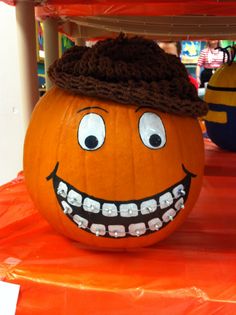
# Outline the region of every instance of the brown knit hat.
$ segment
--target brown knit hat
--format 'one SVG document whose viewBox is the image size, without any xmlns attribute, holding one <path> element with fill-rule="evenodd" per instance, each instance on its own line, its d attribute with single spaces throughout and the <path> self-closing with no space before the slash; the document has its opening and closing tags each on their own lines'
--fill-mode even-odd
<svg viewBox="0 0 236 315">
<path fill-rule="evenodd" d="M 198 97 L 196 89 L 190 82 L 185 67 L 176 56 L 165 53 L 154 41 L 138 37 L 127 38 L 122 34 L 116 38 L 104 40 L 97 43 L 92 48 L 75 46 L 66 51 L 63 56 L 51 65 L 48 72 L 50 79 L 59 87 L 74 93 L 108 99 L 115 101 L 122 104 L 133 104 L 139 106 L 150 106 L 163 112 L 186 116 L 192 116 L 194 117 L 206 115 L 208 109 L 207 104 Z"/>
</svg>

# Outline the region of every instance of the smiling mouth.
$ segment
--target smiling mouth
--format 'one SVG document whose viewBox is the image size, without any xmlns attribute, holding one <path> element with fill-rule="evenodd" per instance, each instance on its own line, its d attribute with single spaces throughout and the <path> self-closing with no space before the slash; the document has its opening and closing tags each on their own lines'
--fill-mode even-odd
<svg viewBox="0 0 236 315">
<path fill-rule="evenodd" d="M 150 234 L 158 231 L 166 227 L 169 223 L 173 221 L 185 206 L 188 196 L 192 177 L 197 177 L 191 173 L 182 165 L 184 171 L 186 175 L 183 179 L 160 193 L 139 200 L 117 201 L 106 200 L 89 195 L 76 189 L 66 181 L 56 175 L 60 163 L 57 163 L 52 173 L 47 177 L 47 181 L 52 179 L 54 191 L 60 206 L 65 215 L 80 229 L 84 230 L 97 236 L 109 238 L 137 237 Z"/>
</svg>

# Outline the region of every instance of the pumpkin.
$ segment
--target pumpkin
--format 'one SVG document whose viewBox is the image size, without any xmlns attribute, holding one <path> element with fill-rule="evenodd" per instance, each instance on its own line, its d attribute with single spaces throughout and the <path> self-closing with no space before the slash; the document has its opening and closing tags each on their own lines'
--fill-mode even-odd
<svg viewBox="0 0 236 315">
<path fill-rule="evenodd" d="M 32 198 L 39 210 L 58 231 L 73 239 L 96 247 L 111 248 L 130 248 L 150 245 L 170 235 L 184 220 L 194 205 L 200 190 L 202 180 L 204 155 L 202 133 L 196 117 L 206 112 L 206 106 L 197 96 L 196 90 L 189 81 L 187 72 L 177 57 L 166 54 L 152 41 L 139 38 L 126 38 L 121 36 L 113 40 L 109 39 L 90 48 L 82 47 L 75 47 L 66 52 L 63 57 L 50 67 L 49 74 L 56 86 L 46 93 L 36 106 L 26 135 L 24 151 L 24 170 L 27 186 Z"/>
<path fill-rule="evenodd" d="M 205 122 L 207 133 L 210 139 L 216 144 L 223 149 L 232 151 L 236 151 L 236 136 L 235 138 L 236 130 L 236 63 L 234 62 L 231 64 L 225 64 L 220 67 L 214 74 L 211 78 L 207 87 L 205 97 L 205 101 L 209 103 L 209 110 L 208 114 L 205 118 Z"/>
<path fill-rule="evenodd" d="M 137 111 L 137 106 L 124 106 L 114 102 L 98 100 L 93 98 L 73 95 L 58 88 L 53 88 L 39 102 L 33 114 L 25 141 L 24 171 L 29 191 L 39 210 L 56 229 L 71 238 L 95 246 L 122 248 L 150 245 L 166 237 L 176 229 L 184 220 L 193 206 L 200 191 L 203 171 L 203 144 L 201 131 L 197 119 L 167 114 L 148 108 L 141 108 Z"/>
</svg>

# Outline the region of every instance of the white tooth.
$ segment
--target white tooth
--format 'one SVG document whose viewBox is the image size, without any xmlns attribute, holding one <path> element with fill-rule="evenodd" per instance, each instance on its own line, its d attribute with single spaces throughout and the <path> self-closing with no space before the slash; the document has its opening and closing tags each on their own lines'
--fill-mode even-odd
<svg viewBox="0 0 236 315">
<path fill-rule="evenodd" d="M 99 236 L 101 235 L 105 235 L 106 234 L 106 230 L 105 225 L 99 224 L 92 224 L 91 229 L 90 227 L 91 232 Z"/>
<path fill-rule="evenodd" d="M 124 237 L 126 235 L 125 231 L 125 227 L 122 225 L 109 225 L 108 227 L 109 235 L 115 237 Z"/>
<path fill-rule="evenodd" d="M 98 213 L 100 210 L 100 203 L 90 198 L 86 197 L 84 200 L 83 205 L 84 210 L 89 212 Z"/>
<path fill-rule="evenodd" d="M 163 226 L 161 225 L 163 225 L 161 220 L 159 218 L 155 218 L 149 221 L 148 222 L 148 223 L 150 230 L 155 231 L 153 230 L 157 230 Z"/>
<path fill-rule="evenodd" d="M 60 182 L 57 189 L 57 194 L 63 197 L 64 198 L 66 198 L 68 189 L 67 185 L 61 181 Z"/>
<path fill-rule="evenodd" d="M 172 191 L 175 198 L 177 198 L 181 196 L 181 195 L 180 191 L 183 190 L 184 192 L 184 186 L 181 184 L 177 186 L 172 190 L 174 191 Z"/>
<path fill-rule="evenodd" d="M 145 234 L 146 230 L 146 227 L 144 223 L 139 223 L 135 224 L 130 224 L 129 227 L 129 233 L 134 236 L 137 236 Z"/>
<path fill-rule="evenodd" d="M 102 213 L 104 216 L 113 217 L 118 215 L 118 213 L 117 208 L 115 204 L 108 203 L 104 203 L 102 207 Z"/>
<path fill-rule="evenodd" d="M 176 215 L 176 211 L 174 209 L 170 209 L 164 213 L 162 217 L 163 221 L 166 222 L 172 221 L 175 215 Z"/>
<path fill-rule="evenodd" d="M 73 211 L 71 207 L 66 203 L 68 202 L 62 201 L 61 203 L 63 207 L 65 215 L 66 214 L 71 214 Z"/>
<path fill-rule="evenodd" d="M 75 207 L 80 207 L 82 203 L 82 196 L 78 193 L 73 190 L 70 190 L 67 196 L 67 201 L 72 205 L 77 206 Z"/>
<path fill-rule="evenodd" d="M 136 204 L 132 203 L 128 204 L 121 204 L 120 207 L 120 215 L 123 217 L 133 217 L 138 216 L 138 209 Z"/>
<path fill-rule="evenodd" d="M 184 205 L 184 200 L 185 199 L 181 198 L 175 203 L 175 208 L 178 212 L 180 210 L 182 205 Z"/>
<path fill-rule="evenodd" d="M 78 215 L 74 215 L 73 217 L 74 223 L 75 221 L 78 225 L 78 227 L 86 229 L 84 228 L 87 228 L 88 224 L 88 220 L 85 219 Z"/>
<path fill-rule="evenodd" d="M 159 200 L 161 210 L 162 209 L 169 207 L 173 202 L 173 200 L 172 196 L 170 192 L 168 192 L 166 193 L 161 196 L 160 196 Z"/>
<path fill-rule="evenodd" d="M 141 203 L 141 212 L 144 216 L 144 214 L 149 214 L 155 211 L 156 211 L 157 207 L 157 203 L 155 199 L 152 199 L 145 201 Z"/>
</svg>

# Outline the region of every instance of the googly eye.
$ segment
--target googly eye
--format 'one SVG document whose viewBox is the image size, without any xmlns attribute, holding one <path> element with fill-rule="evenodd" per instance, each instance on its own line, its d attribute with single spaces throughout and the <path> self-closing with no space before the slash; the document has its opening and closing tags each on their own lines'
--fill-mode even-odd
<svg viewBox="0 0 236 315">
<path fill-rule="evenodd" d="M 105 140 L 105 124 L 103 119 L 100 115 L 93 113 L 89 113 L 84 116 L 81 121 L 79 125 L 78 132 L 78 141 L 80 145 L 84 150 L 88 150 L 90 151 L 99 149 L 103 144 Z"/>
<path fill-rule="evenodd" d="M 140 117 L 139 124 L 139 133 L 142 141 L 145 146 L 151 149 L 158 149 L 162 148 L 165 144 L 166 142 L 166 138 L 165 129 L 161 119 L 157 114 L 150 112 L 146 112 Z"/>
</svg>

